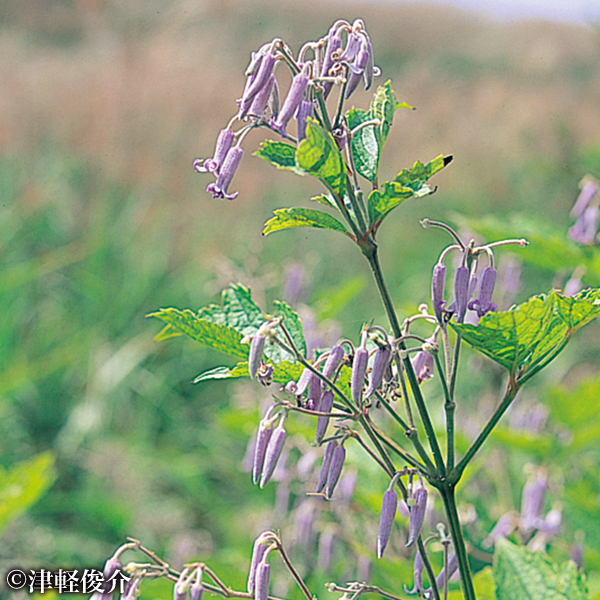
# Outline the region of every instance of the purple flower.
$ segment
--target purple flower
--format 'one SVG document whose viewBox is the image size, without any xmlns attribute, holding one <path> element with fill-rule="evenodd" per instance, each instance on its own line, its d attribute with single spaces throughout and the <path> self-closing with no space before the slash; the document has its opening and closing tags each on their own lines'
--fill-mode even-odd
<svg viewBox="0 0 600 600">
<path fill-rule="evenodd" d="M 361 346 L 357 349 L 354 357 L 351 378 L 351 389 L 352 397 L 357 406 L 360 406 L 366 371 L 369 357 L 367 349 Z"/>
<path fill-rule="evenodd" d="M 322 391 L 321 379 L 315 374 L 311 372 L 311 378 L 308 386 L 308 390 L 307 399 L 313 403 L 315 410 L 319 410 L 321 401 Z"/>
<path fill-rule="evenodd" d="M 253 594 L 255 587 L 256 575 L 257 567 L 262 560 L 267 549 L 268 545 L 265 541 L 262 534 L 254 542 L 248 579 L 247 586 L 248 593 Z"/>
<path fill-rule="evenodd" d="M 308 117 L 312 117 L 313 113 L 313 103 L 308 100 L 302 100 L 299 105 L 296 111 L 296 116 L 298 133 L 297 134 L 298 142 L 306 138 L 306 125 Z"/>
<path fill-rule="evenodd" d="M 272 384 L 273 378 L 274 368 L 272 364 L 265 364 L 263 363 L 259 365 L 256 375 L 258 380 L 263 386 L 267 387 Z"/>
<path fill-rule="evenodd" d="M 423 595 L 425 591 L 423 587 L 423 577 L 424 563 L 421 555 L 418 549 L 415 556 L 413 571 L 414 575 L 414 586 L 413 590 L 409 590 L 406 584 L 404 587 L 405 593 L 412 595 L 415 594 Z"/>
<path fill-rule="evenodd" d="M 459 324 L 463 322 L 466 312 L 469 299 L 469 293 L 470 275 L 468 267 L 461 266 L 456 269 L 454 287 L 455 298 L 454 302 L 455 306 L 456 320 Z"/>
<path fill-rule="evenodd" d="M 515 517 L 514 513 L 510 512 L 501 516 L 486 539 L 484 540 L 483 545 L 487 547 L 490 547 L 494 545 L 499 538 L 507 538 L 515 528 Z"/>
<path fill-rule="evenodd" d="M 371 46 L 365 34 L 363 34 L 360 39 L 360 43 L 356 59 L 353 63 L 349 65 L 350 73 L 346 86 L 344 95 L 345 99 L 349 98 L 351 94 L 355 91 L 363 75 L 368 64 L 373 62 L 370 54 L 372 50 Z M 371 83 L 372 81 L 372 70 L 371 72 Z"/>
<path fill-rule="evenodd" d="M 320 413 L 321 412 L 329 413 L 332 409 L 334 400 L 334 396 L 332 390 L 327 390 L 323 394 L 319 408 Z M 321 443 L 327 429 L 330 417 L 324 416 L 319 416 L 317 420 L 316 439 L 316 443 Z"/>
<path fill-rule="evenodd" d="M 242 119 L 248 114 L 252 101 L 259 92 L 268 84 L 270 77 L 273 73 L 274 68 L 276 61 L 275 55 L 269 53 L 262 56 L 254 74 L 251 74 L 243 93 L 242 97 L 238 102 L 240 108 L 238 118 Z"/>
<path fill-rule="evenodd" d="M 331 69 L 334 65 L 335 61 L 335 53 L 341 48 L 342 44 L 341 31 L 343 30 L 339 27 L 334 26 L 329 30 L 326 50 L 322 66 L 320 76 L 325 77 L 331 76 Z M 326 100 L 333 87 L 333 82 L 328 81 L 323 82 L 324 96 Z"/>
<path fill-rule="evenodd" d="M 234 133 L 231 129 L 228 128 L 221 130 L 217 138 L 216 145 L 213 157 L 205 160 L 197 159 L 193 164 L 195 170 L 200 173 L 210 172 L 213 173 L 218 174 L 222 164 L 228 152 L 232 146 L 234 138 Z"/>
<path fill-rule="evenodd" d="M 307 368 L 305 368 L 302 373 L 297 383 L 297 389 L 296 393 L 298 396 L 302 396 L 311 381 L 313 377 L 313 374 L 311 370 Z"/>
<path fill-rule="evenodd" d="M 445 305 L 444 298 L 444 292 L 446 273 L 446 267 L 441 263 L 437 263 L 434 267 L 432 281 L 432 301 L 434 313 L 439 323 L 443 324 L 444 306 Z"/>
<path fill-rule="evenodd" d="M 557 536 L 560 532 L 562 520 L 562 511 L 558 508 L 554 508 L 548 512 L 545 518 L 538 523 L 538 529 L 544 534 L 548 537 Z"/>
<path fill-rule="evenodd" d="M 458 568 L 458 564 L 455 552 L 452 552 L 448 560 L 448 573 L 446 576 L 446 567 L 442 568 L 436 580 L 437 585 L 438 589 L 442 589 L 445 585 L 446 579 L 450 579 L 455 572 L 456 572 Z"/>
<path fill-rule="evenodd" d="M 276 467 L 282 452 L 286 437 L 286 432 L 283 426 L 283 417 L 279 424 L 269 439 L 265 453 L 263 467 L 260 480 L 260 488 L 264 488 L 270 479 Z"/>
<path fill-rule="evenodd" d="M 377 541 L 377 557 L 381 558 L 389 540 L 397 509 L 398 501 L 398 495 L 393 486 L 393 481 L 392 485 L 384 492 L 383 496 L 380 516 L 379 533 Z"/>
<path fill-rule="evenodd" d="M 316 493 L 321 493 L 325 487 L 327 480 L 332 459 L 334 451 L 338 446 L 338 442 L 335 440 L 331 440 L 327 445 L 325 451 L 316 489 Z"/>
<path fill-rule="evenodd" d="M 331 350 L 323 368 L 323 376 L 327 379 L 331 380 L 342 361 L 344 357 L 344 350 L 342 346 L 336 344 Z"/>
<path fill-rule="evenodd" d="M 579 244 L 584 245 L 595 245 L 598 228 L 598 223 L 600 216 L 600 209 L 596 206 L 592 206 L 585 209 L 581 215 L 577 219 L 575 223 L 568 231 L 569 238 Z"/>
<path fill-rule="evenodd" d="M 579 218 L 588 207 L 591 201 L 598 191 L 598 186 L 593 182 L 587 182 L 581 191 L 570 213 L 573 218 Z"/>
<path fill-rule="evenodd" d="M 547 480 L 544 473 L 539 472 L 534 479 L 530 479 L 524 486 L 522 497 L 521 512 L 521 525 L 527 532 L 538 526 L 544 502 L 545 493 L 547 489 Z"/>
<path fill-rule="evenodd" d="M 267 600 L 268 596 L 270 579 L 270 564 L 267 562 L 265 557 L 258 565 L 256 569 L 255 584 L 255 600 Z"/>
<path fill-rule="evenodd" d="M 343 445 L 338 445 L 334 449 L 326 481 L 325 492 L 328 499 L 331 499 L 334 490 L 340 477 L 346 455 L 346 451 Z"/>
<path fill-rule="evenodd" d="M 189 596 L 189 600 L 202 600 L 204 592 L 204 588 L 201 582 L 197 581 L 192 584 L 190 588 Z"/>
<path fill-rule="evenodd" d="M 380 386 L 385 372 L 390 362 L 392 355 L 392 349 L 390 344 L 386 341 L 384 345 L 377 348 L 373 361 L 373 365 L 367 390 L 365 393 L 365 398 L 370 398 Z"/>
<path fill-rule="evenodd" d="M 251 103 L 248 112 L 250 116 L 260 118 L 264 117 L 268 104 L 276 84 L 275 74 L 271 74 L 265 85 L 254 98 Z"/>
<path fill-rule="evenodd" d="M 423 381 L 430 379 L 434 376 L 434 358 L 432 354 L 425 350 L 420 350 L 412 360 L 412 365 L 419 384 Z"/>
<path fill-rule="evenodd" d="M 309 82 L 309 78 L 307 74 L 309 63 L 306 63 L 302 70 L 294 76 L 285 100 L 275 121 L 272 125 L 273 129 L 277 131 L 282 137 L 287 137 L 286 126 L 295 113 L 300 103 L 303 99 L 304 94 Z"/>
<path fill-rule="evenodd" d="M 475 310 L 480 318 L 488 312 L 496 310 L 497 306 L 496 304 L 491 303 L 492 296 L 496 280 L 496 269 L 492 267 L 486 267 L 483 272 L 479 292 L 478 298 L 468 303 L 469 310 Z"/>
<path fill-rule="evenodd" d="M 428 494 L 426 489 L 423 487 L 417 489 L 414 493 L 415 504 L 411 507 L 409 525 L 409 537 L 406 546 L 409 547 L 415 543 L 420 535 L 427 506 L 427 500 Z"/>
<path fill-rule="evenodd" d="M 257 484 L 262 474 L 266 450 L 273 432 L 273 429 L 268 420 L 263 419 L 260 423 L 256 438 L 253 465 L 253 483 Z"/>
<path fill-rule="evenodd" d="M 217 181 L 209 184 L 207 188 L 207 192 L 212 193 L 214 198 L 226 198 L 231 200 L 237 197 L 238 193 L 228 194 L 228 188 L 242 159 L 244 151 L 240 146 L 233 146 L 228 152 L 225 158 L 221 169 L 218 174 Z"/>
<path fill-rule="evenodd" d="M 248 362 L 248 368 L 250 376 L 253 380 L 257 373 L 259 365 L 263 357 L 264 349 L 266 340 L 266 336 L 262 334 L 257 333 L 251 336 L 251 341 Z"/>
</svg>

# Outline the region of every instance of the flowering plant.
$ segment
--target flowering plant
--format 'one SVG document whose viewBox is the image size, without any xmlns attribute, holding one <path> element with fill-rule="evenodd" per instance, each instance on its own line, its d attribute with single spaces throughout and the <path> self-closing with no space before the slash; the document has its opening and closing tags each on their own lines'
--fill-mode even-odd
<svg viewBox="0 0 600 600">
<path fill-rule="evenodd" d="M 363 80 L 367 90 L 379 73 L 364 22 L 338 20 L 321 40 L 306 43 L 295 56 L 283 40 L 275 39 L 252 54 L 237 112 L 218 137 L 212 158 L 194 161 L 195 171 L 216 177 L 206 188 L 215 198 L 234 199 L 239 194 L 229 190 L 244 153 L 242 146 L 248 132 L 261 127 L 280 136 L 262 143 L 255 154 L 278 168 L 318 178 L 325 192 L 314 199 L 329 211 L 301 207 L 277 209 L 264 228 L 263 235 L 290 228 L 311 227 L 339 232 L 357 245 L 369 265 L 389 322 L 385 326 L 366 320 L 355 341 L 345 339 L 312 355 L 308 350 L 300 316 L 284 301 L 275 302 L 275 314 L 266 314 L 252 299 L 249 289 L 235 284 L 223 292 L 223 302 L 197 310 L 166 308 L 152 314 L 166 324 L 158 339 L 184 334 L 212 348 L 236 357 L 239 363 L 202 373 L 195 381 L 248 377 L 266 387 L 275 386 L 274 400 L 261 419 L 253 447 L 252 480 L 262 488 L 272 479 L 286 443 L 286 422 L 295 412 L 316 419 L 314 445 L 324 451 L 313 497 L 334 501 L 344 466 L 347 445 L 356 443 L 390 480 L 382 495 L 379 531 L 372 550 L 383 560 L 399 507 L 410 515 L 405 544 L 415 559 L 412 589 L 404 582 L 404 597 L 448 598 L 450 576 L 458 570 L 464 599 L 473 600 L 478 596 L 455 494 L 465 471 L 526 382 L 548 365 L 563 349 L 576 332 L 600 314 L 600 289 L 587 289 L 570 295 L 554 290 L 500 312 L 493 300 L 497 276 L 495 252 L 506 245 L 526 247 L 525 239 L 502 239 L 481 245 L 459 234 L 446 223 L 425 219 L 421 224 L 446 231 L 450 240 L 433 268 L 430 304 L 422 303 L 417 313 L 400 320 L 386 284 L 378 254 L 377 233 L 384 220 L 406 200 L 434 193 L 428 181 L 451 162 L 452 156 L 439 156 L 426 164 L 417 162 L 390 181 L 379 182 L 379 165 L 396 109 L 409 106 L 398 101 L 389 81 L 377 89 L 368 110 L 346 107 L 346 102 Z M 313 596 L 287 554 L 281 536 L 269 530 L 258 537 L 253 550 L 246 593 L 229 590 L 205 564 L 195 564 L 179 574 L 135 541 L 128 545 L 149 555 L 156 564 L 152 569 L 132 563 L 128 568 L 133 576 L 126 598 L 135 597 L 145 576 L 164 575 L 176 581 L 175 598 L 198 597 L 204 589 L 221 596 L 268 598 L 271 553 L 278 552 L 307 600 Z M 459 363 L 464 342 L 504 369 L 504 387 L 499 401 L 483 427 L 463 451 L 457 449 L 455 423 L 463 402 L 458 387 Z M 536 592 L 543 595 L 569 588 L 569 598 L 585 597 L 585 582 L 571 566 L 551 576 L 549 566 L 502 539 L 515 528 L 514 522 L 504 518 L 487 537 L 488 544 L 497 542 L 496 593 L 498 598 L 526 597 L 511 594 L 511 564 L 525 565 L 540 575 Z M 542 518 L 540 500 L 546 487 L 542 476 L 536 477 L 524 497 L 522 530 L 556 534 L 556 515 Z M 586 186 L 570 236 L 587 244 L 597 223 L 597 209 L 587 207 L 593 194 Z M 401 597 L 365 580 L 345 585 L 329 584 L 328 589 L 354 597 L 371 591 L 395 600 Z M 432 534 L 423 525 L 434 493 L 441 499 L 445 518 Z M 292 82 L 282 103 L 276 70 L 281 67 L 291 70 Z M 444 405 L 435 406 L 426 392 L 432 378 L 440 387 Z M 442 567 L 437 574 L 435 567 L 431 547 L 440 550 Z M 453 270 L 452 285 L 447 285 L 448 270 Z M 203 573 L 214 583 L 202 584 Z M 289 132 L 295 122 L 296 137 Z"/>
</svg>

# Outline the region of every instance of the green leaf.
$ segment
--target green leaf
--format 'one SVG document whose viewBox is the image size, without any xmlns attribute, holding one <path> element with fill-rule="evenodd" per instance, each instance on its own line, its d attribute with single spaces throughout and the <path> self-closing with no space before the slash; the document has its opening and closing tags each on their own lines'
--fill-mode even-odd
<svg viewBox="0 0 600 600">
<path fill-rule="evenodd" d="M 391 87 L 391 81 L 388 80 L 383 86 L 379 86 L 375 93 L 369 110 L 370 118 L 375 118 L 379 120 L 380 124 L 377 130 L 378 139 L 380 146 L 383 146 L 388 136 L 389 130 L 392 125 L 394 114 L 396 109 L 403 106 L 398 104 L 395 93 Z"/>
<path fill-rule="evenodd" d="M 253 154 L 262 158 L 276 167 L 280 169 L 290 170 L 298 173 L 295 160 L 296 147 L 286 143 L 269 140 L 262 142 L 259 149 Z"/>
<path fill-rule="evenodd" d="M 273 302 L 278 310 L 277 315 L 283 317 L 283 322 L 296 347 L 305 358 L 306 356 L 306 342 L 304 337 L 302 324 L 299 316 L 286 302 L 277 300 Z"/>
<path fill-rule="evenodd" d="M 194 379 L 192 383 L 197 383 L 209 380 L 218 380 L 245 377 L 249 377 L 248 362 L 240 362 L 232 368 L 223 366 L 214 368 L 199 375 Z M 292 380 L 296 381 L 301 375 L 303 368 L 299 363 L 293 363 L 289 361 L 283 361 L 278 364 L 273 364 L 273 381 L 285 386 L 288 382 Z"/>
<path fill-rule="evenodd" d="M 7 525 L 30 507 L 46 492 L 53 483 L 56 477 L 54 469 L 54 456 L 48 452 L 44 452 L 22 463 L 16 465 L 7 470 L 0 469 L 0 532 L 4 529 Z"/>
<path fill-rule="evenodd" d="M 351 146 L 354 165 L 358 173 L 363 177 L 372 182 L 376 180 L 379 165 L 380 151 L 375 125 L 361 127 L 352 137 Z M 373 120 L 370 113 L 361 109 L 353 108 L 346 113 L 346 117 L 350 130 L 353 130 L 364 123 Z"/>
<path fill-rule="evenodd" d="M 507 540 L 501 538 L 497 543 L 494 564 L 494 577 L 496 585 L 496 594 L 497 600 L 587 600 L 588 596 L 586 583 L 583 574 L 579 573 L 575 564 L 569 561 L 559 565 L 540 552 L 532 552 L 523 547 L 513 544 Z"/>
<path fill-rule="evenodd" d="M 337 209 L 337 206 L 334 200 L 331 196 L 330 194 L 320 194 L 322 195 L 315 196 L 310 199 L 312 200 L 325 205 L 329 207 Z"/>
<path fill-rule="evenodd" d="M 295 158 L 296 165 L 301 171 L 317 177 L 331 190 L 343 197 L 346 186 L 346 175 L 344 161 L 332 135 L 320 126 L 316 120 L 308 118 L 307 123 L 306 138 L 301 141 L 296 151 Z"/>
<path fill-rule="evenodd" d="M 417 160 L 411 169 L 401 171 L 393 181 L 383 183 L 381 189 L 372 191 L 368 198 L 368 209 L 370 224 L 375 230 L 386 216 L 405 199 L 412 197 L 420 197 L 430 194 L 434 191 L 427 184 L 428 179 L 452 161 L 452 156 L 445 157 L 440 155 L 425 165 Z"/>
<path fill-rule="evenodd" d="M 291 228 L 308 227 L 328 229 L 341 232 L 350 235 L 342 223 L 327 213 L 313 209 L 301 208 L 284 208 L 274 210 L 275 216 L 265 223 L 262 234 L 266 236 L 271 233 L 277 231 Z"/>
<path fill-rule="evenodd" d="M 559 354 L 575 331 L 582 327 L 600 314 L 600 289 L 582 291 L 573 297 L 566 297 L 554 290 L 549 294 L 532 297 L 526 302 L 507 311 L 487 313 L 476 326 L 468 324 L 451 324 L 467 343 L 488 356 L 511 372 L 519 380 L 524 381 L 545 366 Z"/>
<path fill-rule="evenodd" d="M 242 358 L 247 358 L 249 351 L 249 345 L 240 343 L 243 335 L 235 329 L 226 325 L 221 325 L 205 319 L 199 318 L 191 309 L 164 308 L 147 316 L 158 318 L 176 330 L 213 349 Z M 164 329 L 160 332 L 161 339 L 165 339 Z"/>
</svg>

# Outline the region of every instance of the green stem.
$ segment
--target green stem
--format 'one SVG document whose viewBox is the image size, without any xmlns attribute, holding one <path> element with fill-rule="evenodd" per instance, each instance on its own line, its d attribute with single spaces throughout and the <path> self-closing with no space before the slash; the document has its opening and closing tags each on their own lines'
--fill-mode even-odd
<svg viewBox="0 0 600 600">
<path fill-rule="evenodd" d="M 508 386 L 504 397 L 494 413 L 484 428 L 468 450 L 462 459 L 449 475 L 453 483 L 457 483 L 466 467 L 473 458 L 476 453 L 486 440 L 495 426 L 506 411 L 514 399 L 520 387 L 515 381 L 511 380 Z"/>
<path fill-rule="evenodd" d="M 327 131 L 331 132 L 332 128 L 331 129 L 331 124 L 325 101 L 323 97 L 323 91 L 319 90 L 315 95 L 321 112 L 324 127 Z"/>
<path fill-rule="evenodd" d="M 388 468 L 390 473 L 393 474 L 396 470 L 396 468 L 385 449 L 381 444 L 373 430 L 372 426 L 368 418 L 363 413 L 359 420 L 363 428 L 373 443 L 379 453 L 385 464 Z"/>
<path fill-rule="evenodd" d="M 449 522 L 449 526 L 460 573 L 462 589 L 465 600 L 476 600 L 469 563 L 455 500 L 455 489 L 454 485 L 445 483 L 439 488 Z"/>
<path fill-rule="evenodd" d="M 455 404 L 448 388 L 445 375 L 442 371 L 442 365 L 437 351 L 434 355 L 434 359 L 439 373 L 445 400 L 444 408 L 446 416 L 447 458 L 446 456 L 447 473 L 454 469 L 455 455 L 454 421 Z"/>
</svg>

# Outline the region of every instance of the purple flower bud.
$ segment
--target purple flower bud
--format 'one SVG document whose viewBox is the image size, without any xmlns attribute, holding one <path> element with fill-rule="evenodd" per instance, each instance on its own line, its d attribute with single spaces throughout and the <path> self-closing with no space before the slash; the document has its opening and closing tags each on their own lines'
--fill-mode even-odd
<svg viewBox="0 0 600 600">
<path fill-rule="evenodd" d="M 183 582 L 180 577 L 180 580 L 174 585 L 173 592 L 173 600 L 187 600 L 188 592 L 187 586 L 183 586 Z"/>
<path fill-rule="evenodd" d="M 356 59 L 352 65 L 350 65 L 350 74 L 346 86 L 344 96 L 347 100 L 354 91 L 355 91 L 362 77 L 366 67 L 370 59 L 369 53 L 370 49 L 368 41 L 365 36 L 361 36 L 360 45 Z"/>
<path fill-rule="evenodd" d="M 270 479 L 274 471 L 282 452 L 286 437 L 286 432 L 283 426 L 283 421 L 278 426 L 273 432 L 266 449 L 263 468 L 260 481 L 260 488 L 264 488 Z"/>
<path fill-rule="evenodd" d="M 315 374 L 311 374 L 310 382 L 308 388 L 308 395 L 307 393 L 308 400 L 312 400 L 313 403 L 316 410 L 319 410 L 321 401 L 322 392 L 321 379 Z"/>
<path fill-rule="evenodd" d="M 334 53 L 340 49 L 342 45 L 341 29 L 332 27 L 329 32 L 326 51 L 320 75 L 322 77 L 327 77 L 331 75 L 330 70 L 334 63 Z M 333 86 L 333 82 L 324 82 L 323 84 L 325 100 L 327 98 Z"/>
<path fill-rule="evenodd" d="M 194 582 L 190 588 L 189 600 L 202 600 L 204 592 L 204 588 L 201 582 Z"/>
<path fill-rule="evenodd" d="M 255 586 L 257 567 L 262 560 L 269 544 L 263 543 L 262 534 L 254 542 L 248 579 L 247 584 L 247 591 L 251 594 L 254 592 Z"/>
<path fill-rule="evenodd" d="M 326 378 L 331 380 L 342 361 L 344 357 L 344 350 L 342 346 L 337 345 L 332 348 L 323 368 L 323 376 Z"/>
<path fill-rule="evenodd" d="M 525 484 L 522 495 L 521 514 L 521 524 L 525 531 L 529 531 L 537 526 L 539 522 L 544 502 L 544 498 L 547 487 L 547 480 L 545 474 L 540 472 L 535 477 L 535 479 L 531 479 Z"/>
<path fill-rule="evenodd" d="M 459 324 L 463 322 L 466 312 L 469 299 L 469 283 L 470 277 L 469 268 L 461 266 L 456 269 L 454 287 L 456 320 Z"/>
<path fill-rule="evenodd" d="M 389 540 L 397 509 L 398 501 L 398 495 L 394 488 L 390 487 L 383 494 L 382 504 L 380 517 L 379 532 L 377 543 L 377 557 L 381 558 Z"/>
<path fill-rule="evenodd" d="M 306 138 L 306 125 L 308 117 L 312 117 L 313 113 L 313 103 L 308 100 L 302 100 L 298 107 L 296 112 L 297 126 L 298 131 L 297 136 L 298 142 Z"/>
<path fill-rule="evenodd" d="M 299 396 L 303 395 L 305 391 L 312 379 L 313 375 L 312 370 L 305 368 L 302 373 L 298 381 L 297 386 L 297 395 Z"/>
<path fill-rule="evenodd" d="M 486 267 L 483 272 L 478 298 L 468 303 L 468 309 L 475 310 L 480 318 L 488 312 L 496 310 L 497 306 L 491 302 L 491 300 L 496 280 L 496 270 L 492 267 Z"/>
<path fill-rule="evenodd" d="M 262 118 L 265 113 L 275 85 L 275 75 L 272 73 L 263 88 L 256 95 L 249 106 L 248 114 L 254 117 Z"/>
<path fill-rule="evenodd" d="M 346 47 L 343 52 L 340 56 L 340 61 L 349 62 L 353 60 L 356 56 L 358 52 L 360 45 L 360 38 L 358 34 L 353 30 L 349 34 L 347 42 Z"/>
<path fill-rule="evenodd" d="M 360 346 L 356 351 L 353 362 L 351 378 L 351 389 L 352 397 L 357 406 L 360 407 L 365 375 L 369 357 L 367 349 Z"/>
<path fill-rule="evenodd" d="M 251 379 L 254 379 L 257 373 L 259 365 L 263 357 L 266 339 L 266 336 L 261 334 L 255 333 L 251 338 L 248 362 L 248 367 Z"/>
<path fill-rule="evenodd" d="M 268 84 L 269 79 L 273 72 L 276 61 L 275 55 L 267 54 L 262 57 L 255 75 L 251 75 L 250 83 L 246 87 L 242 97 L 239 102 L 240 110 L 238 116 L 241 119 L 247 115 L 252 101 L 257 94 L 262 90 L 264 86 Z"/>
<path fill-rule="evenodd" d="M 372 369 L 370 376 L 369 385 L 365 394 L 365 398 L 370 398 L 380 386 L 385 372 L 390 362 L 392 355 L 392 349 L 390 344 L 387 341 L 383 347 L 378 347 L 375 353 Z"/>
<path fill-rule="evenodd" d="M 415 557 L 413 570 L 414 576 L 414 586 L 413 590 L 409 590 L 405 584 L 404 589 L 405 593 L 411 595 L 416 594 L 423 595 L 424 591 L 423 584 L 423 578 L 424 562 L 419 550 L 417 550 Z"/>
<path fill-rule="evenodd" d="M 340 477 L 346 454 L 345 449 L 343 445 L 339 445 L 334 449 L 328 473 L 325 492 L 328 499 L 331 499 L 334 490 Z"/>
<path fill-rule="evenodd" d="M 272 125 L 274 129 L 280 133 L 283 137 L 287 137 L 286 126 L 289 121 L 295 113 L 302 99 L 309 82 L 307 74 L 308 62 L 303 69 L 299 73 L 295 75 L 290 86 L 288 93 L 280 110 L 278 117 Z"/>
<path fill-rule="evenodd" d="M 423 381 L 427 380 L 433 377 L 434 373 L 434 357 L 430 352 L 423 350 L 418 352 L 411 362 L 419 384 Z"/>
<path fill-rule="evenodd" d="M 317 443 L 321 443 L 327 429 L 330 417 L 322 416 L 317 417 L 316 440 Z M 319 411 L 328 413 L 332 410 L 334 399 L 334 394 L 330 389 L 324 392 L 320 404 Z"/>
<path fill-rule="evenodd" d="M 599 218 L 600 218 L 600 209 L 596 206 L 592 206 L 585 209 L 582 214 L 578 217 L 576 222 L 568 231 L 569 238 L 577 243 L 581 245 L 591 245 L 595 244 L 597 235 Z"/>
<path fill-rule="evenodd" d="M 374 64 L 373 50 L 372 45 L 369 39 L 365 33 L 366 39 L 366 50 L 368 55 L 368 59 L 364 69 L 363 77 L 364 79 L 365 90 L 368 90 L 371 86 L 373 82 L 374 77 L 380 74 L 379 70 Z"/>
<path fill-rule="evenodd" d="M 193 165 L 195 170 L 200 173 L 210 172 L 218 174 L 222 164 L 228 152 L 232 146 L 234 139 L 234 133 L 231 129 L 228 128 L 221 130 L 217 138 L 216 145 L 213 157 L 203 161 L 200 159 L 194 161 Z"/>
<path fill-rule="evenodd" d="M 546 536 L 550 537 L 558 535 L 560 533 L 562 520 L 562 514 L 561 510 L 557 508 L 554 508 L 548 512 L 546 516 L 538 525 L 538 529 L 543 532 Z"/>
<path fill-rule="evenodd" d="M 113 556 L 106 561 L 103 571 L 104 580 L 110 579 L 118 570 L 122 569 L 122 563 L 118 557 Z"/>
<path fill-rule="evenodd" d="M 269 421 L 261 420 L 256 438 L 253 466 L 253 483 L 257 484 L 262 473 L 266 451 L 271 437 L 273 433 L 273 428 L 267 423 Z"/>
<path fill-rule="evenodd" d="M 411 507 L 409 523 L 409 537 L 406 546 L 409 547 L 413 545 L 417 540 L 421 532 L 427 505 L 428 491 L 424 488 L 418 488 L 414 493 L 415 504 Z"/>
<path fill-rule="evenodd" d="M 238 146 L 233 146 L 228 152 L 223 163 L 222 167 L 219 172 L 216 182 L 211 183 L 207 188 L 207 192 L 212 193 L 214 198 L 224 198 L 232 200 L 237 197 L 238 193 L 228 194 L 228 188 L 242 159 L 244 152 L 242 148 Z"/>
<path fill-rule="evenodd" d="M 255 600 L 267 600 L 269 594 L 270 572 L 270 565 L 264 558 L 258 565 L 256 570 L 255 585 Z"/>
<path fill-rule="evenodd" d="M 563 292 L 566 297 L 571 297 L 578 293 L 582 288 L 582 283 L 580 277 L 573 276 L 565 283 Z"/>
<path fill-rule="evenodd" d="M 570 213 L 571 217 L 576 218 L 580 217 L 588 207 L 591 201 L 598 191 L 598 186 L 593 182 L 588 182 L 581 191 Z"/>
<path fill-rule="evenodd" d="M 332 440 L 327 444 L 324 455 L 322 466 L 320 471 L 317 485 L 316 489 L 316 493 L 321 493 L 325 487 L 334 451 L 338 447 L 338 443 L 336 440 Z"/>
<path fill-rule="evenodd" d="M 437 263 L 434 267 L 432 281 L 432 300 L 434 313 L 439 323 L 443 324 L 444 304 L 445 306 L 444 297 L 444 292 L 446 273 L 446 268 L 442 263 Z"/>
</svg>

